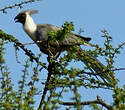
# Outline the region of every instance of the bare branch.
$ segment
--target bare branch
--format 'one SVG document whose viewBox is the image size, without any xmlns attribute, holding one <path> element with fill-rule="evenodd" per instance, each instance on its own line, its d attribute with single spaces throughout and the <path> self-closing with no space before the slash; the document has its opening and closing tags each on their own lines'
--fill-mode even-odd
<svg viewBox="0 0 125 110">
<path fill-rule="evenodd" d="M 103 106 L 109 110 L 113 110 L 113 107 L 108 104 L 102 100 L 98 95 L 97 98 L 98 99 L 91 101 L 89 101 L 81 102 L 81 105 L 86 105 L 95 104 L 99 104 Z M 76 105 L 76 102 L 63 102 L 59 104 L 67 106 L 72 106 Z"/>
<path fill-rule="evenodd" d="M 46 94 L 48 90 L 48 84 L 50 80 L 52 73 L 51 75 L 51 71 L 49 71 L 48 74 L 47 78 L 44 89 L 43 94 L 41 98 L 41 99 L 38 110 L 41 110 L 42 108 L 42 106 L 44 102 Z M 49 64 L 49 66 L 50 66 L 50 65 Z"/>
<path fill-rule="evenodd" d="M 110 71 L 116 71 L 123 70 L 124 72 L 125 68 L 116 68 Z"/>
<path fill-rule="evenodd" d="M 22 5 L 34 2 L 39 1 L 41 0 L 29 0 L 27 1 L 23 1 L 17 4 L 16 3 L 13 5 L 7 6 L 1 9 L 0 10 L 1 11 L 4 13 L 7 13 L 7 11 L 5 10 L 10 9 L 17 7 L 22 8 Z"/>
<path fill-rule="evenodd" d="M 96 76 L 97 75 L 111 71 L 118 71 L 122 70 L 125 71 L 125 68 L 115 68 L 111 70 L 106 70 L 100 73 L 87 72 L 84 71 L 83 73 L 85 74 L 92 75 Z"/>
</svg>

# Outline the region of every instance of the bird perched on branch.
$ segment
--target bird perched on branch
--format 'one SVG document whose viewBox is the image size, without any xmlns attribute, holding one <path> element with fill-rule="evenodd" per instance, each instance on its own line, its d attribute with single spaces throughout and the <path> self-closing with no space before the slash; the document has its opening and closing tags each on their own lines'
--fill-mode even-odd
<svg viewBox="0 0 125 110">
<path fill-rule="evenodd" d="M 21 12 L 14 18 L 15 22 L 19 22 L 22 23 L 24 31 L 28 34 L 31 39 L 36 43 L 42 52 L 48 55 L 50 52 L 51 54 L 51 55 L 56 57 L 57 58 L 60 54 L 61 52 L 66 50 L 68 51 L 70 47 L 76 46 L 75 45 L 79 47 L 81 45 L 89 45 L 89 43 L 88 42 L 92 39 L 89 37 L 84 37 L 76 34 L 70 33 L 66 38 L 62 40 L 58 40 L 54 42 L 49 41 L 49 49 L 47 49 L 48 47 L 48 32 L 51 31 L 55 31 L 55 32 L 59 30 L 60 28 L 50 24 L 35 24 L 33 19 L 32 19 L 31 15 L 37 13 L 37 11 L 35 10 L 26 10 Z M 95 72 L 98 73 L 101 78 L 105 80 L 105 79 L 109 81 L 112 78 L 111 75 L 103 73 L 102 72 L 107 68 L 95 58 L 94 58 L 88 54 L 84 51 L 80 52 L 79 52 L 83 58 L 83 61 L 88 67 L 88 63 L 90 65 L 89 68 Z"/>
<path fill-rule="evenodd" d="M 47 24 L 35 24 L 31 16 L 33 14 L 37 13 L 37 11 L 35 10 L 25 10 L 27 11 L 20 12 L 15 18 L 16 21 L 14 22 L 19 22 L 23 24 L 23 28 L 25 32 L 29 35 L 32 40 L 36 42 L 36 43 L 39 47 L 42 52 L 46 54 L 48 54 L 49 53 L 47 49 L 47 43 L 43 42 L 48 40 L 48 31 L 58 31 L 60 28 L 53 25 Z M 54 57 L 55 55 L 57 56 L 63 51 L 75 45 L 80 45 L 84 43 L 87 45 L 87 42 L 91 40 L 91 38 L 87 37 L 82 37 L 78 35 L 77 35 L 72 34 L 67 37 L 67 38 L 62 41 L 52 42 L 50 42 L 50 51 Z M 39 42 L 40 40 L 41 42 L 41 43 Z"/>
</svg>

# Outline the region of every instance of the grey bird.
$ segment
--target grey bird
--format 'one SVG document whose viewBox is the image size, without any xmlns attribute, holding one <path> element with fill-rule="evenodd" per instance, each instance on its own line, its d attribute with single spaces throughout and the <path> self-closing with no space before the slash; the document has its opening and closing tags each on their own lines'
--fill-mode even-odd
<svg viewBox="0 0 125 110">
<path fill-rule="evenodd" d="M 48 36 L 47 32 L 50 31 L 58 31 L 60 28 L 53 25 L 47 24 L 35 24 L 31 16 L 29 15 L 37 13 L 37 10 L 25 10 L 27 11 L 20 12 L 15 18 L 16 22 L 19 22 L 23 24 L 23 28 L 24 30 L 29 36 L 32 40 L 36 42 L 36 43 L 39 47 L 42 52 L 46 54 L 48 54 L 49 53 L 47 49 L 47 43 L 43 42 L 48 40 Z M 88 44 L 86 43 L 92 39 L 88 37 L 80 37 L 82 36 L 71 34 L 73 35 L 70 35 L 65 39 L 63 41 L 59 41 L 58 43 L 58 41 L 54 43 L 55 42 L 50 43 L 51 46 L 50 51 L 54 57 L 55 55 L 57 56 L 63 51 L 69 48 L 70 47 L 74 46 L 75 45 L 79 45 L 83 44 L 83 41 L 86 46 Z M 44 41 L 40 43 L 38 41 Z M 68 48 L 66 48 L 67 46 Z"/>
<path fill-rule="evenodd" d="M 88 42 L 92 39 L 89 37 L 85 37 L 75 34 L 71 34 L 67 36 L 64 40 L 55 42 L 50 42 L 50 48 L 49 50 L 47 49 L 48 31 L 58 31 L 60 28 L 50 24 L 35 24 L 33 19 L 32 19 L 31 15 L 37 13 L 37 10 L 26 10 L 21 12 L 14 18 L 15 22 L 19 22 L 22 23 L 24 31 L 25 31 L 34 42 L 36 42 L 36 43 L 42 52 L 48 55 L 50 51 L 51 53 L 51 55 L 58 57 L 62 51 L 68 50 L 71 47 L 77 45 L 75 46 L 85 45 L 89 45 L 89 43 Z M 104 70 L 106 70 L 106 67 L 95 58 L 91 56 L 83 50 L 82 52 L 80 48 L 80 52 L 79 52 L 83 58 L 82 59 L 84 63 L 88 66 L 88 64 L 90 64 L 89 69 L 93 72 L 99 73 L 99 75 L 104 81 L 105 79 L 109 81 L 112 78 L 110 74 L 103 73 Z M 40 41 L 42 42 L 37 42 Z"/>
</svg>

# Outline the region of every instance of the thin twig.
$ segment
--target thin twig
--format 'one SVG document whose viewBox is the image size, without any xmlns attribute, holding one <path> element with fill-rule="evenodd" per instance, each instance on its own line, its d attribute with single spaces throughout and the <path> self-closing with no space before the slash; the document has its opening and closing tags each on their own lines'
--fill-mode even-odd
<svg viewBox="0 0 125 110">
<path fill-rule="evenodd" d="M 114 72 L 114 71 L 118 71 L 123 70 L 124 72 L 125 68 L 115 68 L 111 70 L 106 70 L 100 73 L 87 72 L 83 71 L 84 74 L 92 75 L 96 76 L 97 75 L 111 71 Z"/>
<path fill-rule="evenodd" d="M 7 13 L 7 11 L 5 10 L 10 9 L 17 7 L 23 8 L 22 7 L 22 5 L 34 2 L 39 1 L 41 0 L 29 0 L 27 1 L 23 1 L 17 4 L 16 2 L 14 5 L 7 6 L 1 9 L 0 10 L 1 11 L 4 13 Z"/>
<path fill-rule="evenodd" d="M 89 101 L 81 102 L 81 105 L 86 105 L 95 104 L 99 104 L 103 106 L 109 110 L 112 110 L 114 108 L 102 100 L 98 95 L 97 98 L 98 99 L 91 101 Z M 66 106 L 72 106 L 76 105 L 76 102 L 62 102 L 59 104 Z"/>
<path fill-rule="evenodd" d="M 23 46 L 30 45 L 38 43 L 42 43 L 42 41 L 35 41 L 37 42 L 26 43 L 22 44 Z M 21 45 L 20 44 L 20 46 L 21 46 Z"/>
<path fill-rule="evenodd" d="M 24 47 L 21 43 L 16 43 L 16 45 L 22 49 L 25 53 L 25 54 L 31 58 L 31 59 L 36 61 L 36 63 L 40 64 L 40 65 L 46 69 L 48 68 L 46 67 L 44 63 L 43 65 L 43 63 L 39 61 L 38 57 L 34 57 L 36 56 L 29 50 L 25 48 Z M 22 45 L 22 46 L 21 47 L 21 45 Z"/>
</svg>

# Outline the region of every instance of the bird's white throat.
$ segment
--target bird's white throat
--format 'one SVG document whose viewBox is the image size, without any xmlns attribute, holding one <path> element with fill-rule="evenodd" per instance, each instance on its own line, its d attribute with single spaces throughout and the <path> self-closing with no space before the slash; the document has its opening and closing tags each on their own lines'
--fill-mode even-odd
<svg viewBox="0 0 125 110">
<path fill-rule="evenodd" d="M 36 30 L 37 27 L 32 18 L 28 13 L 26 16 L 26 20 L 24 26 L 23 27 L 25 32 L 30 36 L 32 40 L 35 40 L 35 38 L 34 34 Z"/>
</svg>

